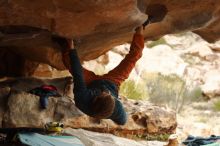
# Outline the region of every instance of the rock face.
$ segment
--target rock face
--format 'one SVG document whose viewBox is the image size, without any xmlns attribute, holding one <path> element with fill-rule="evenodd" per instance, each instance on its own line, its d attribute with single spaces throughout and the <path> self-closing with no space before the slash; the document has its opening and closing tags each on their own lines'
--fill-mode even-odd
<svg viewBox="0 0 220 146">
<path fill-rule="evenodd" d="M 174 112 L 168 109 L 162 108 L 142 102 L 137 102 L 123 99 L 123 103 L 128 113 L 128 122 L 123 126 L 119 126 L 110 120 L 99 120 L 91 118 L 87 116 L 78 110 L 75 106 L 73 101 L 72 96 L 74 96 L 67 92 L 73 89 L 70 85 L 71 80 L 69 77 L 64 79 L 43 80 L 35 79 L 27 79 L 9 80 L 1 82 L 0 86 L 8 87 L 6 88 L 0 88 L 1 95 L 0 98 L 2 105 L 0 109 L 0 119 L 3 127 L 42 127 L 46 122 L 55 121 L 60 121 L 64 123 L 67 127 L 78 128 L 82 128 L 100 132 L 106 132 L 128 137 L 134 135 L 145 136 L 149 134 L 170 134 L 174 132 L 177 125 L 176 120 L 176 116 Z M 39 105 L 39 97 L 25 92 L 35 87 L 42 85 L 43 84 L 50 84 L 55 85 L 58 89 L 59 93 L 65 96 L 59 97 L 49 97 L 49 105 L 46 110 L 42 110 Z"/>
<path fill-rule="evenodd" d="M 11 1 L 1 0 L 0 5 L 0 52 L 5 51 L 17 55 L 13 57 L 14 63 L 10 63 L 12 59 L 4 55 L 0 55 L 0 59 L 6 62 L 0 65 L 4 70 L 0 72 L 1 76 L 8 75 L 15 76 L 30 75 L 37 66 L 25 65 L 27 59 L 35 62 L 45 63 L 61 70 L 65 68 L 62 63 L 61 55 L 61 51 L 64 46 L 58 44 L 62 37 L 74 38 L 77 42 L 77 46 L 79 54 L 82 60 L 88 60 L 96 58 L 114 46 L 130 41 L 133 30 L 145 21 L 148 15 L 155 17 L 159 17 L 163 12 L 158 8 L 164 7 L 168 12 L 164 18 L 160 22 L 152 24 L 146 27 L 145 36 L 147 40 L 156 39 L 166 34 L 182 32 L 183 31 L 192 31 L 198 34 L 207 40 L 211 42 L 218 40 L 220 36 L 219 18 L 220 14 L 220 1 L 208 0 L 180 0 L 176 1 L 150 0 L 113 0 L 95 1 L 85 0 L 81 1 L 75 0 L 66 0 L 62 1 L 56 0 L 45 0 L 31 1 L 27 0 L 19 1 Z M 24 74 L 22 67 L 32 69 Z M 11 67 L 15 70 L 14 74 L 10 74 Z M 12 67 L 19 65 L 22 66 L 17 69 Z"/>
</svg>

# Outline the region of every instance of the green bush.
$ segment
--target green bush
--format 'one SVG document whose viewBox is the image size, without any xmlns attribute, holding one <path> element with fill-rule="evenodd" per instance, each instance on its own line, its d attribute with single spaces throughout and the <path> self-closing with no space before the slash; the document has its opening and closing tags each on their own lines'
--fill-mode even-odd
<svg viewBox="0 0 220 146">
<path fill-rule="evenodd" d="M 175 111 L 180 112 L 184 105 L 188 104 L 196 100 L 200 97 L 201 97 L 202 93 L 201 89 L 197 87 L 192 89 L 187 88 L 186 85 L 185 81 L 176 75 L 167 75 L 157 74 L 153 76 L 147 76 L 145 80 L 146 80 L 146 84 L 149 97 L 150 97 L 149 100 L 154 103 L 160 105 L 166 105 L 174 109 Z"/>
<path fill-rule="evenodd" d="M 198 100 L 199 100 L 202 95 L 202 93 L 201 88 L 197 87 L 192 88 L 192 89 L 187 87 L 185 81 L 178 76 L 174 74 L 172 75 L 163 75 L 159 73 L 155 74 L 145 74 L 141 76 L 145 79 L 143 81 L 139 82 L 138 83 L 133 80 L 127 80 L 121 85 L 120 90 L 120 94 L 129 98 L 138 100 L 143 99 L 148 99 L 153 103 L 159 105 L 166 105 L 171 108 L 175 110 L 176 112 L 180 112 L 182 108 L 186 105 Z"/>
<path fill-rule="evenodd" d="M 219 100 L 215 102 L 214 103 L 214 110 L 219 111 L 220 111 L 220 100 Z"/>
<path fill-rule="evenodd" d="M 138 82 L 138 83 L 132 80 L 126 80 L 120 87 L 120 94 L 130 99 L 140 100 L 142 99 L 146 99 L 148 97 L 146 85 L 142 82 Z"/>
<path fill-rule="evenodd" d="M 159 40 L 149 42 L 147 45 L 148 48 L 153 48 L 155 46 L 163 44 L 167 44 L 166 40 L 163 38 L 162 38 L 158 39 Z"/>
</svg>

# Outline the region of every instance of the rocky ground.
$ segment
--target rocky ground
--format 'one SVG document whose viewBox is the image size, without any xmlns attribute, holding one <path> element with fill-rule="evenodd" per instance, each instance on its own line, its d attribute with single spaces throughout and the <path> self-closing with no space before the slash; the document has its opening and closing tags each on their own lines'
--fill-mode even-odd
<svg viewBox="0 0 220 146">
<path fill-rule="evenodd" d="M 214 100 L 210 101 L 207 101 L 194 103 L 186 107 L 185 108 L 181 113 L 177 115 L 178 126 L 177 127 L 177 135 L 179 135 L 179 140 L 181 141 L 183 140 L 189 135 L 197 136 L 208 137 L 211 135 L 220 135 L 220 111 L 217 111 L 213 110 L 213 104 Z"/>
</svg>

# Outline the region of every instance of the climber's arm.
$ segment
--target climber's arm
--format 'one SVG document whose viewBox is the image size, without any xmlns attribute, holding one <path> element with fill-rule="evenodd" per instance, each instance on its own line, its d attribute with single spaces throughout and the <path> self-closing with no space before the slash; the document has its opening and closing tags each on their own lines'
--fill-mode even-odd
<svg viewBox="0 0 220 146">
<path fill-rule="evenodd" d="M 75 48 L 73 40 L 66 40 L 68 41 L 68 45 L 70 61 L 71 62 L 70 65 L 70 71 L 74 78 L 74 90 L 78 92 L 86 90 L 86 86 L 83 74 L 83 69 L 81 65 L 80 60 L 78 56 L 77 52 Z"/>
<path fill-rule="evenodd" d="M 137 61 L 141 58 L 143 49 L 144 47 L 143 27 L 144 26 L 141 26 L 136 29 L 136 33 L 134 34 L 130 49 L 129 54 L 126 55 L 126 56 L 116 68 L 111 71 L 107 74 L 106 74 L 102 77 L 113 81 L 114 82 L 118 85 L 120 85 L 124 80 L 128 78 L 130 73 L 134 67 Z"/>
<path fill-rule="evenodd" d="M 72 54 L 71 56 L 69 55 L 73 53 L 70 52 L 72 51 L 75 53 L 73 54 L 77 54 L 76 50 L 75 49 L 74 42 L 71 40 L 67 40 L 67 47 L 69 47 L 65 50 L 66 51 L 62 53 L 63 61 L 64 65 L 68 68 L 70 73 L 74 76 L 73 74 L 74 74 L 73 70 L 74 71 L 71 67 L 71 63 L 75 61 L 76 58 L 73 58 L 73 56 L 71 60 L 71 58 Z M 84 77 L 85 83 L 87 84 L 96 79 L 100 77 L 99 76 L 94 74 L 93 72 L 86 69 L 82 67 L 81 66 L 82 70 L 83 74 L 82 74 Z M 77 56 L 78 59 L 76 60 L 79 60 L 78 55 Z M 76 51 L 73 51 L 74 49 Z"/>
</svg>

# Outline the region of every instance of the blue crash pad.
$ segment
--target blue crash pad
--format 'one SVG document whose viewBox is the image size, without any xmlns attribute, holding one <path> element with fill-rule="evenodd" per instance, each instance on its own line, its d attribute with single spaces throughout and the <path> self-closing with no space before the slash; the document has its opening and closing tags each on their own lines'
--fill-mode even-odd
<svg viewBox="0 0 220 146">
<path fill-rule="evenodd" d="M 19 133 L 18 136 L 19 140 L 24 144 L 31 146 L 85 146 L 77 137 L 73 136 L 55 136 L 43 135 L 36 133 Z"/>
</svg>

